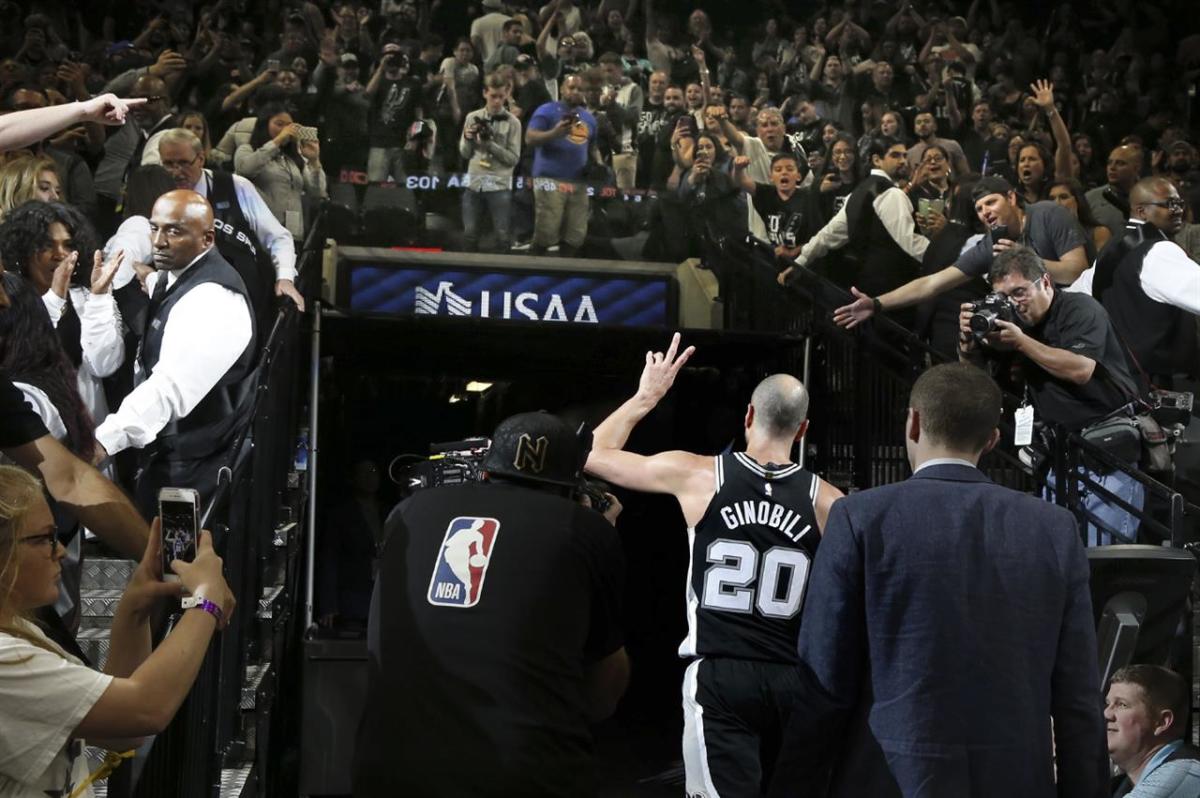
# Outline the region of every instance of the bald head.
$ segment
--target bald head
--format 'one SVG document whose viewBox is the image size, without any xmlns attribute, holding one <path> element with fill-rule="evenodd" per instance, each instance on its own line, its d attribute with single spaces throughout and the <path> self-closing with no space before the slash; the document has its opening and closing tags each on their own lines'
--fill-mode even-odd
<svg viewBox="0 0 1200 798">
<path fill-rule="evenodd" d="M 1108 159 L 1106 174 L 1108 183 L 1122 191 L 1129 191 L 1140 176 L 1144 161 L 1143 150 L 1139 147 L 1131 145 L 1122 145 L 1113 149 Z"/>
<path fill-rule="evenodd" d="M 773 439 L 794 437 L 806 419 L 809 400 L 807 390 L 799 380 L 788 374 L 770 375 L 758 384 L 751 396 L 751 405 L 754 409 L 753 427 Z"/>
<path fill-rule="evenodd" d="M 1149 177 L 1138 181 L 1131 190 L 1129 197 L 1132 218 L 1152 224 L 1157 228 L 1171 236 L 1179 232 L 1183 223 L 1184 205 L 1174 184 L 1163 177 Z"/>
<path fill-rule="evenodd" d="M 151 235 L 155 265 L 159 269 L 175 270 L 184 268 L 213 245 L 215 238 L 213 212 L 207 200 L 196 192 L 189 190 L 175 190 L 162 195 L 154 204 L 150 220 Z"/>
</svg>

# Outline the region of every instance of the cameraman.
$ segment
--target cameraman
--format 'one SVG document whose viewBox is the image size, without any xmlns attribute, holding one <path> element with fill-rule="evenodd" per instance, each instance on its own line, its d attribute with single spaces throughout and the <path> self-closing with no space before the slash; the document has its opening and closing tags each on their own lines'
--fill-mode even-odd
<svg viewBox="0 0 1200 798">
<path fill-rule="evenodd" d="M 478 249 L 481 212 L 485 206 L 490 215 L 495 233 L 497 250 L 506 253 L 510 243 L 510 189 L 514 167 L 520 158 L 521 128 L 520 121 L 503 107 L 512 87 L 502 73 L 491 73 L 486 79 L 484 92 L 485 106 L 469 113 L 466 117 L 459 145 L 460 156 L 467 161 L 468 184 L 462 195 L 462 213 L 465 249 L 472 252 Z"/>
<path fill-rule="evenodd" d="M 604 516 L 573 498 L 588 451 L 570 426 L 550 414 L 525 412 L 500 423 L 484 461 L 485 482 L 423 489 L 402 503 L 389 516 L 368 626 L 369 659 L 366 710 L 359 727 L 354 766 L 354 795 L 361 798 L 402 795 L 430 797 L 593 796 L 590 723 L 611 714 L 628 681 L 628 666 L 620 627 L 623 568 L 622 546 L 611 524 L 621 509 L 615 500 Z"/>
<path fill-rule="evenodd" d="M 1136 386 L 1128 370 L 1122 346 L 1104 308 L 1088 295 L 1057 290 L 1041 258 L 1030 248 L 1016 245 L 996 256 L 987 278 L 993 291 L 1008 298 L 1017 322 L 996 318 L 993 331 L 979 345 L 972 333 L 971 322 L 974 305 L 964 303 L 960 317 L 960 360 L 982 365 L 985 359 L 996 362 L 1010 353 L 1021 367 L 1027 395 L 1039 420 L 1076 432 L 1122 412 L 1136 398 Z M 1115 542 L 1133 542 L 1138 521 L 1119 506 L 1110 504 L 1083 485 L 1083 508 L 1115 530 L 1114 536 L 1088 523 L 1088 545 L 1104 545 Z M 1140 510 L 1143 498 L 1143 486 L 1121 470 L 1104 475 L 1093 472 L 1089 474 L 1107 490 Z M 1055 484 L 1051 475 L 1046 484 Z"/>
</svg>

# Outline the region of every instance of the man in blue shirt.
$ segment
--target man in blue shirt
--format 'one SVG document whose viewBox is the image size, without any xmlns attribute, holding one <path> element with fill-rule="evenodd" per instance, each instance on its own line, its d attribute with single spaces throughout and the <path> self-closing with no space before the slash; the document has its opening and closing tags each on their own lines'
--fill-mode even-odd
<svg viewBox="0 0 1200 798">
<path fill-rule="evenodd" d="M 1113 794 L 1115 798 L 1193 798 L 1200 794 L 1200 750 L 1184 742 L 1190 707 L 1190 686 L 1177 674 L 1161 666 L 1140 664 L 1124 667 L 1114 674 L 1107 696 L 1105 715 L 1109 753 L 1113 762 L 1126 774 Z"/>
<path fill-rule="evenodd" d="M 600 162 L 595 150 L 596 120 L 584 107 L 584 78 L 579 75 L 571 75 L 564 80 L 560 89 L 560 101 L 546 103 L 537 108 L 530 120 L 524 142 L 534 150 L 533 168 L 535 217 L 533 251 L 539 254 L 561 245 L 561 255 L 573 255 L 582 245 L 586 236 L 588 217 L 588 188 L 582 181 L 590 159 Z"/>
</svg>

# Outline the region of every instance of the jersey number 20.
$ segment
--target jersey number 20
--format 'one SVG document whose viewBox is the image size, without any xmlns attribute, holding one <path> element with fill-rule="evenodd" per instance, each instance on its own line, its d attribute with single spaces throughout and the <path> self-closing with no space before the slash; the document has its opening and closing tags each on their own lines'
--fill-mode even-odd
<svg viewBox="0 0 1200 798">
<path fill-rule="evenodd" d="M 705 571 L 702 602 L 705 608 L 743 613 L 750 613 L 755 606 L 763 616 L 775 618 L 791 618 L 800 611 L 810 562 L 808 554 L 804 550 L 782 547 L 771 548 L 761 558 L 761 570 L 759 566 L 759 550 L 745 541 L 718 539 L 707 548 L 707 561 L 713 564 Z M 780 588 L 782 580 L 786 580 L 786 592 L 781 597 Z"/>
</svg>

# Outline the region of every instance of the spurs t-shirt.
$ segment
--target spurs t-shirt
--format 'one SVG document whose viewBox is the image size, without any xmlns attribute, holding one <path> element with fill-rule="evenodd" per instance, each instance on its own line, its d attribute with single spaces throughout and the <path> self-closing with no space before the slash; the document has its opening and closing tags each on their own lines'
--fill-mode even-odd
<svg viewBox="0 0 1200 798">
<path fill-rule="evenodd" d="M 771 184 L 757 183 L 753 199 L 753 206 L 763 221 L 768 239 L 772 244 L 793 248 L 803 244 L 802 229 L 804 219 L 805 197 L 802 191 L 797 190 L 786 200 L 780 197 L 775 186 Z"/>
<path fill-rule="evenodd" d="M 0 794 L 6 798 L 67 798 L 89 777 L 83 739 L 73 738 L 73 732 L 106 690 L 114 677 L 93 670 L 68 655 L 52 653 L 14 635 L 0 632 Z M 25 621 L 18 621 L 21 629 L 53 646 L 40 629 Z M 89 798 L 94 794 L 89 786 L 81 798 Z"/>
</svg>

